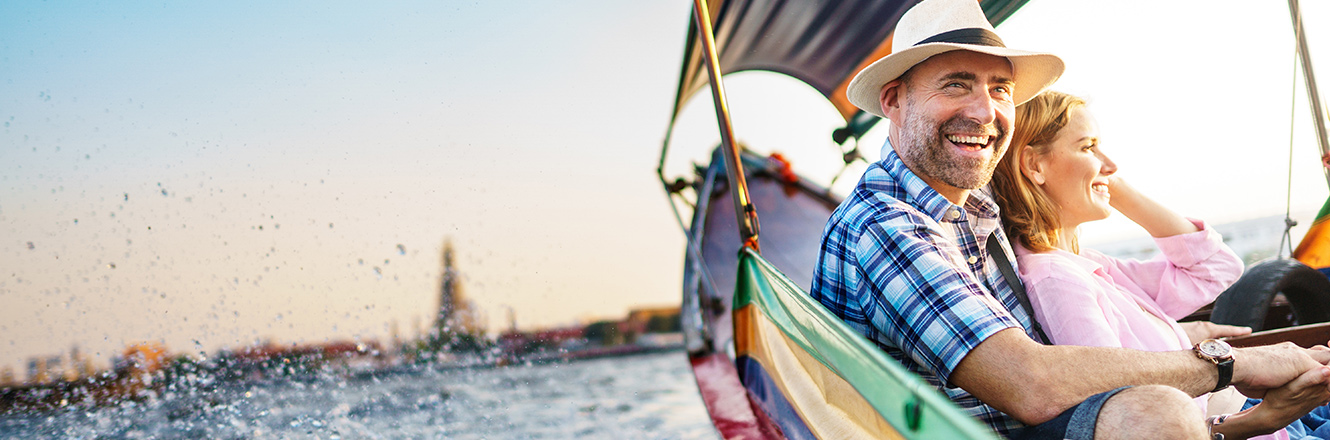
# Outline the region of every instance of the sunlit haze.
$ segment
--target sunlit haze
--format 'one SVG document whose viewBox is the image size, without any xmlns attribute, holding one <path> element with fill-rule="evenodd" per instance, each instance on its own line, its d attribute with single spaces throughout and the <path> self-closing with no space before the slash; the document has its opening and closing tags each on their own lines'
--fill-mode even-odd
<svg viewBox="0 0 1330 440">
<path fill-rule="evenodd" d="M 483 313 L 490 329 L 551 327 L 622 318 L 631 308 L 678 304 L 684 240 L 654 173 L 673 102 L 691 2 L 644 2 L 325 3 L 77 4 L 21 1 L 0 3 L 0 326 L 0 365 L 20 370 L 27 357 L 66 354 L 75 344 L 103 365 L 129 342 L 160 341 L 177 353 L 198 353 L 270 340 L 284 344 L 339 339 L 411 338 L 429 324 L 437 307 L 441 248 L 451 238 L 467 295 Z M 1105 149 L 1133 184 L 1181 213 L 1219 223 L 1281 214 L 1286 210 L 1291 112 L 1295 115 L 1292 209 L 1305 227 L 1327 196 L 1300 77 L 1295 91 L 1292 31 L 1285 2 L 1178 3 L 1033 0 L 998 30 L 1009 46 L 1063 55 L 1069 70 L 1055 89 L 1087 96 L 1103 131 Z M 812 88 L 776 74 L 740 73 L 726 80 L 738 136 L 756 151 L 787 153 L 797 169 L 825 183 L 840 168 L 840 155 L 828 133 L 844 122 Z M 714 114 L 704 92 L 680 116 L 666 173 L 678 177 L 718 142 Z M 1306 0 L 1302 6 L 1324 90 L 1330 69 L 1330 4 Z M 1085 244 L 1145 234 L 1120 216 L 1086 227 Z M 876 159 L 886 131 L 878 129 L 860 143 L 867 156 Z M 842 189 L 856 181 L 863 166 L 854 166 L 836 184 Z"/>
</svg>

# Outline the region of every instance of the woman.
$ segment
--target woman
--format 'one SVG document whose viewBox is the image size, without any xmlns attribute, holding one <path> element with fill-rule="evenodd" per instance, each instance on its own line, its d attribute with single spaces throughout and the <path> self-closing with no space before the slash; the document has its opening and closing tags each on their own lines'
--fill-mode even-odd
<svg viewBox="0 0 1330 440">
<path fill-rule="evenodd" d="M 1018 266 L 1037 318 L 1054 344 L 1122 347 L 1155 351 L 1190 349 L 1199 340 L 1250 333 L 1248 328 L 1176 321 L 1215 299 L 1242 271 L 1242 261 L 1223 243 L 1221 237 L 1204 223 L 1179 216 L 1139 192 L 1114 175 L 1118 167 L 1101 151 L 1097 124 L 1080 98 L 1050 90 L 1019 107 L 1011 146 L 995 172 L 991 186 L 1001 210 L 1003 224 L 1016 251 Z M 1294 391 L 1291 385 L 1268 394 L 1266 404 L 1222 392 L 1212 400 L 1203 395 L 1196 400 L 1204 412 L 1209 404 L 1212 414 L 1251 408 L 1232 415 L 1214 429 L 1231 439 L 1270 434 L 1261 438 L 1289 438 L 1289 432 L 1302 436 L 1308 427 L 1300 424 L 1281 429 L 1320 404 L 1314 393 Z M 1155 236 L 1163 255 L 1150 261 L 1120 260 L 1078 246 L 1077 227 L 1083 223 L 1107 218 L 1114 208 Z"/>
</svg>

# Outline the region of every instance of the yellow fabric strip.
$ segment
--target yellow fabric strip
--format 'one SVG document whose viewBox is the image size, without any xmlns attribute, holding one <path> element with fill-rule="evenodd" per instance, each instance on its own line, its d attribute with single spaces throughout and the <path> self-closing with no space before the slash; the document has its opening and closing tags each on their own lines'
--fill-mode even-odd
<svg viewBox="0 0 1330 440">
<path fill-rule="evenodd" d="M 1294 258 L 1313 268 L 1321 268 L 1330 267 L 1330 221 L 1322 217 L 1311 226 L 1293 254 Z"/>
<path fill-rule="evenodd" d="M 877 412 L 855 389 L 788 338 L 775 325 L 757 312 L 757 308 L 751 304 L 735 311 L 736 337 L 736 352 L 748 356 L 762 366 L 769 376 L 818 439 L 904 439 L 902 435 L 882 418 Z"/>
</svg>

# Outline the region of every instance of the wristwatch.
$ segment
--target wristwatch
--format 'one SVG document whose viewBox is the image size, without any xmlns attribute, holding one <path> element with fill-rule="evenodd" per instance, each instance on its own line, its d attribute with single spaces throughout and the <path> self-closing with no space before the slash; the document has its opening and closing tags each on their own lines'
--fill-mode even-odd
<svg viewBox="0 0 1330 440">
<path fill-rule="evenodd" d="M 1221 340 L 1215 339 L 1206 339 L 1197 344 L 1192 350 L 1198 358 L 1214 363 L 1217 367 L 1218 371 L 1218 379 L 1217 384 L 1212 392 L 1217 392 L 1227 387 L 1231 382 L 1233 371 L 1233 349 L 1229 344 Z"/>
<path fill-rule="evenodd" d="M 1231 414 L 1223 414 L 1225 415 L 1220 415 L 1208 417 L 1206 421 L 1208 439 L 1213 440 L 1225 440 L 1226 437 L 1223 433 L 1215 432 L 1216 427 L 1224 423 Z"/>
</svg>

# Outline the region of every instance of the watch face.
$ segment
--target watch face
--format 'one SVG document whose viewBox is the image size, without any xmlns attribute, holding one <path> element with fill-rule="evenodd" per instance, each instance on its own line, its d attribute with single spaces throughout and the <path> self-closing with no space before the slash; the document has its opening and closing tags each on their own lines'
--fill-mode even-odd
<svg viewBox="0 0 1330 440">
<path fill-rule="evenodd" d="M 1230 346 L 1225 342 L 1213 339 L 1208 339 L 1201 342 L 1198 346 L 1199 351 L 1207 356 L 1215 358 L 1223 358 L 1229 356 L 1232 350 Z"/>
</svg>

